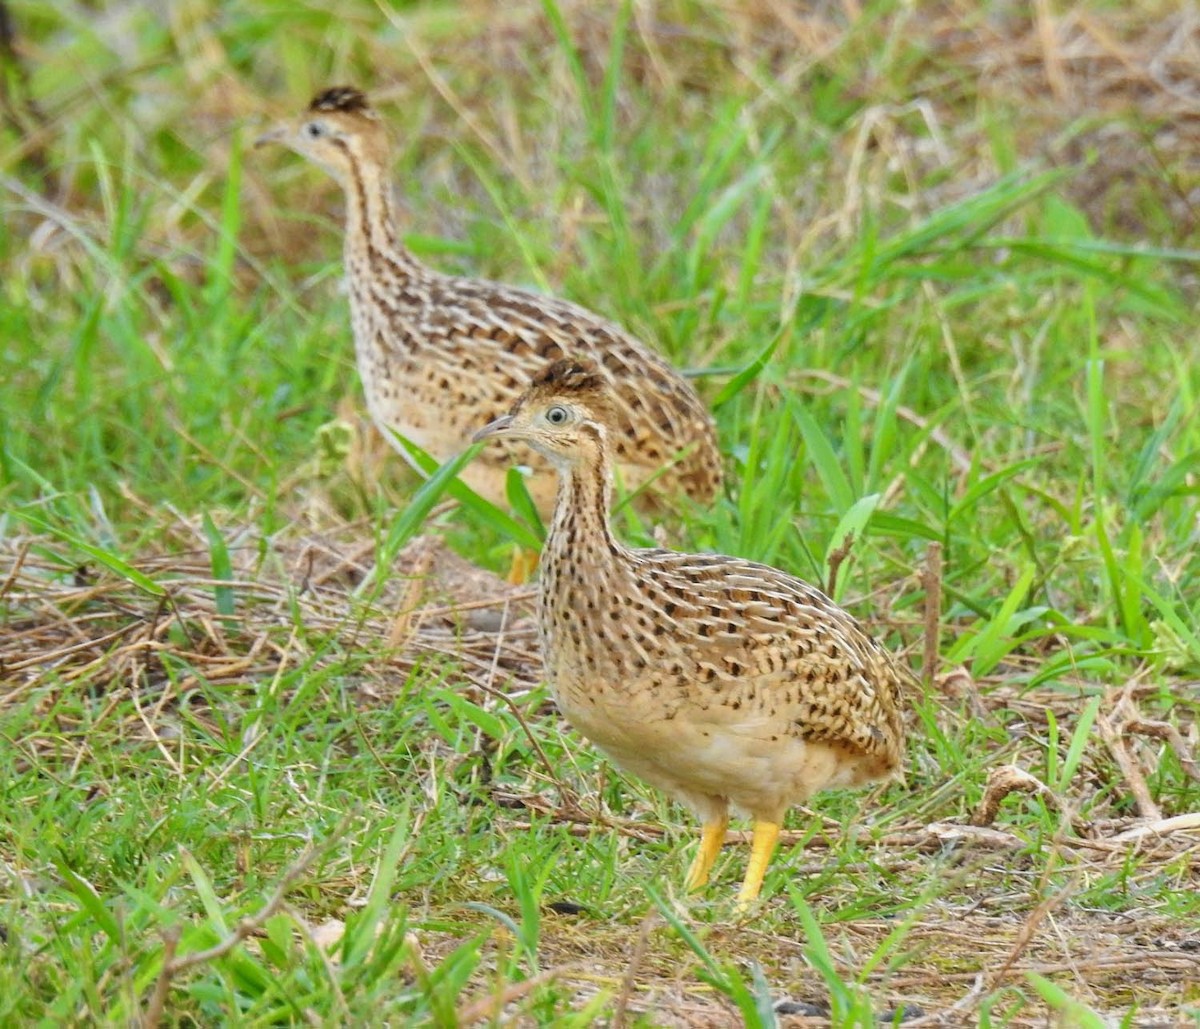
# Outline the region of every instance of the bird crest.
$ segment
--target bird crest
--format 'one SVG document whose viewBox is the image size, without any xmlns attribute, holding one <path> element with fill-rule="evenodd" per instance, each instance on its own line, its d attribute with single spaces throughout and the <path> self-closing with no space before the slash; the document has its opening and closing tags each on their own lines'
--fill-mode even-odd
<svg viewBox="0 0 1200 1029">
<path fill-rule="evenodd" d="M 309 106 L 311 112 L 372 113 L 365 92 L 350 86 L 339 86 L 326 89 L 314 97 Z"/>
<path fill-rule="evenodd" d="M 532 380 L 530 390 L 542 393 L 560 393 L 577 395 L 605 393 L 605 381 L 600 374 L 596 363 L 590 359 L 560 358 L 547 365 Z"/>
</svg>

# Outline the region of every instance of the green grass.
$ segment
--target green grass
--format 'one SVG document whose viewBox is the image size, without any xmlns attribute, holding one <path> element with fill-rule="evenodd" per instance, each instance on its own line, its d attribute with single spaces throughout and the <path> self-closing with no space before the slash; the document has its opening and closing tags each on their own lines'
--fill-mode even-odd
<svg viewBox="0 0 1200 1029">
<path fill-rule="evenodd" d="M 519 1016 L 534 1023 L 774 1021 L 777 1001 L 799 1003 L 838 1026 L 884 1024 L 921 1011 L 992 1025 L 1199 1019 L 1193 828 L 1137 844 L 1119 839 L 1143 811 L 1102 730 L 1137 716 L 1178 728 L 1186 746 L 1138 733 L 1124 743 L 1162 817 L 1200 810 L 1194 766 L 1200 671 L 1200 373 L 1196 365 L 1195 167 L 1130 96 L 1086 93 L 1092 80 L 1067 61 L 1074 100 L 1061 102 L 1021 56 L 1037 29 L 997 10 L 976 17 L 872 1 L 855 23 L 831 14 L 781 21 L 775 4 L 565 5 L 340 4 L 339 9 L 198 1 L 165 18 L 135 6 L 72 7 L 10 0 L 26 80 L 7 61 L 0 286 L 0 1022 L 457 1023 Z M 729 475 L 724 497 L 665 526 L 676 546 L 741 554 L 825 583 L 831 557 L 852 539 L 835 593 L 916 665 L 923 645 L 926 547 L 943 547 L 937 684 L 914 703 L 907 780 L 873 793 L 830 793 L 794 814 L 753 919 L 735 920 L 730 902 L 747 848 L 728 847 L 706 894 L 684 899 L 680 887 L 695 826 L 651 789 L 621 777 L 557 719 L 521 664 L 526 636 L 492 668 L 492 637 L 465 634 L 463 656 L 385 644 L 407 584 L 392 561 L 418 533 L 442 534 L 463 557 L 497 571 L 536 531 L 452 488 L 415 489 L 363 427 L 341 276 L 337 187 L 301 162 L 248 149 L 262 121 L 343 80 L 377 91 L 396 143 L 395 175 L 411 247 L 431 264 L 564 294 L 626 324 L 690 372 L 716 412 Z M 1050 789 L 1003 799 L 989 839 L 965 826 L 995 768 L 1016 763 Z M 1135 60 L 1149 60 L 1171 8 L 1113 22 Z M 978 62 L 1009 48 L 1014 78 L 992 83 Z M 624 537 L 649 542 L 655 527 L 621 510 Z M 248 919 L 244 938 L 191 965 Z M 313 941 L 325 925 L 345 932 L 328 950 Z M 1129 144 L 1155 158 L 1122 165 Z"/>
</svg>

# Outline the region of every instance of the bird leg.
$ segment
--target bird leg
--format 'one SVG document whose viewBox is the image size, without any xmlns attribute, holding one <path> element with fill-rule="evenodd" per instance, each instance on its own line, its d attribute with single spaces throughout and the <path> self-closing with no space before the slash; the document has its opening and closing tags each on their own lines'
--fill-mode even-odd
<svg viewBox="0 0 1200 1029">
<path fill-rule="evenodd" d="M 758 897 L 765 874 L 780 833 L 780 825 L 775 822 L 756 819 L 753 830 L 752 849 L 745 876 L 737 897 L 737 908 L 744 909 Z"/>
<path fill-rule="evenodd" d="M 721 815 L 715 819 L 704 822 L 699 848 L 689 868 L 684 887 L 690 892 L 698 889 L 707 884 L 710 872 L 724 842 L 728 823 L 728 815 Z"/>
<path fill-rule="evenodd" d="M 535 551 L 527 550 L 518 545 L 514 553 L 507 580 L 512 585 L 522 585 L 527 583 L 538 566 L 539 554 Z"/>
</svg>

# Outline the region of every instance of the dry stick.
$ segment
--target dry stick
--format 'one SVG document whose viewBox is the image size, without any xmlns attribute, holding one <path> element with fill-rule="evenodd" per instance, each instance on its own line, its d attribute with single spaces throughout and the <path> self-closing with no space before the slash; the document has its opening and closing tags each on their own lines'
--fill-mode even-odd
<svg viewBox="0 0 1200 1029">
<path fill-rule="evenodd" d="M 632 6 L 633 18 L 650 65 L 659 79 L 666 93 L 671 94 L 677 87 L 677 79 L 672 75 L 655 38 L 655 23 L 653 19 L 653 11 L 648 11 L 649 4 L 636 2 Z"/>
<path fill-rule="evenodd" d="M 98 648 L 109 642 L 128 634 L 139 626 L 135 623 L 131 623 L 96 638 L 86 640 L 81 643 L 70 645 L 38 654 L 33 657 L 12 663 L 7 666 L 7 671 L 12 672 L 49 663 L 82 651 L 92 648 Z"/>
<path fill-rule="evenodd" d="M 1146 819 L 1157 820 L 1162 818 L 1161 811 L 1153 799 L 1145 779 L 1135 760 L 1106 715 L 1099 715 L 1096 720 L 1096 725 L 1105 743 L 1121 771 L 1133 796 L 1140 815 Z"/>
<path fill-rule="evenodd" d="M 165 760 L 180 780 L 185 780 L 185 773 L 168 748 L 159 734 L 155 725 L 147 715 L 141 703 L 139 694 L 137 661 L 135 660 L 133 667 L 128 695 L 139 718 Z"/>
<path fill-rule="evenodd" d="M 212 947 L 179 957 L 173 956 L 178 939 L 173 942 L 169 933 L 164 933 L 164 947 L 163 964 L 151 998 L 142 1019 L 142 1029 L 155 1029 L 161 1017 L 163 1005 L 173 977 L 191 968 L 223 957 L 263 926 L 282 906 L 288 892 L 305 873 L 318 856 L 344 835 L 348 820 L 344 821 L 319 847 L 310 842 L 297 860 L 284 874 L 271 897 L 253 916 L 242 919 L 231 933 Z"/>
<path fill-rule="evenodd" d="M 386 641 L 388 649 L 397 650 L 402 649 L 416 630 L 423 615 L 419 608 L 424 597 L 433 561 L 433 552 L 428 550 L 418 556 L 414 566 L 408 573 L 401 597 L 396 607 L 396 614 Z"/>
<path fill-rule="evenodd" d="M 588 824 L 596 824 L 599 820 L 583 811 L 579 804 L 577 794 L 557 777 L 553 765 L 513 699 L 503 691 L 486 683 L 478 682 L 474 684 L 487 693 L 505 703 L 519 724 L 535 750 L 550 779 L 559 792 L 566 810 L 586 817 Z"/>
<path fill-rule="evenodd" d="M 1017 934 L 1012 947 L 1001 967 L 989 978 L 993 989 L 1001 982 L 1028 947 L 1041 923 L 1077 891 L 1078 876 L 1077 872 L 1073 879 L 1056 893 L 1042 900 L 1029 916 Z M 1061 838 L 1065 829 L 1069 830 L 1074 818 L 1065 801 L 1059 806 L 1061 820 L 1060 827 L 1056 833 L 1051 859 L 1058 857 L 1062 850 Z M 1047 888 L 1055 860 L 1047 860 L 1043 867 L 1037 889 L 1041 891 Z"/>
<path fill-rule="evenodd" d="M 942 544 L 936 541 L 929 543 L 926 549 L 925 564 L 922 573 L 922 585 L 925 592 L 924 617 L 924 644 L 922 664 L 922 678 L 927 685 L 931 685 L 936 674 L 939 654 L 939 635 L 943 569 L 942 556 Z"/>
<path fill-rule="evenodd" d="M 918 1027 L 950 1025 L 948 1020 L 951 1015 L 960 1014 L 964 1015 L 975 1007 L 986 993 L 984 973 L 976 973 L 972 988 L 965 994 L 943 1011 L 935 1012 L 910 1020 L 905 1020 L 906 1029 L 918 1029 Z"/>
<path fill-rule="evenodd" d="M 33 544 L 33 538 L 27 538 L 23 542 L 8 576 L 0 587 L 0 600 L 4 597 L 12 587 L 21 571 L 27 556 Z"/>
<path fill-rule="evenodd" d="M 841 545 L 830 554 L 828 560 L 828 570 L 826 591 L 830 596 L 834 595 L 838 573 L 842 564 L 851 553 L 855 540 L 855 533 L 851 531 L 847 533 Z"/>
<path fill-rule="evenodd" d="M 1066 104 L 1070 99 L 1071 91 L 1068 78 L 1063 66 L 1063 57 L 1058 40 L 1055 21 L 1048 0 L 1036 0 L 1034 5 L 1036 13 L 1036 23 L 1040 50 L 1047 80 L 1056 101 Z"/>
<path fill-rule="evenodd" d="M 658 919 L 658 912 L 651 910 L 642 920 L 639 930 L 639 935 L 628 965 L 621 982 L 620 992 L 614 1006 L 611 1024 L 614 1029 L 624 1029 L 627 1008 L 636 982 L 636 976 L 646 952 L 651 928 Z"/>
<path fill-rule="evenodd" d="M 994 822 L 1002 801 L 1012 792 L 1020 792 L 1039 796 L 1055 807 L 1061 807 L 1052 791 L 1033 775 L 1014 765 L 1006 765 L 995 768 L 990 772 L 984 794 L 969 820 L 970 825 L 978 827 L 988 827 Z"/>
<path fill-rule="evenodd" d="M 1193 779 L 1200 781 L 1200 766 L 1195 759 L 1182 735 L 1177 727 L 1165 721 L 1149 720 L 1138 717 L 1126 721 L 1121 727 L 1121 735 L 1137 734 L 1151 736 L 1166 741 L 1171 748 L 1185 773 Z"/>
<path fill-rule="evenodd" d="M 475 610 L 492 608 L 506 604 L 511 605 L 526 601 L 535 600 L 537 596 L 537 590 L 527 590 L 502 596 L 498 596 L 437 607 L 424 608 L 422 612 L 425 618 L 438 618 Z"/>
<path fill-rule="evenodd" d="M 153 1029 L 161 1019 L 169 991 L 171 978 L 168 970 L 174 960 L 181 932 L 176 925 L 163 932 L 164 947 L 163 954 L 163 965 L 155 984 L 154 990 L 146 1006 L 141 1023 L 142 1029 Z"/>
</svg>

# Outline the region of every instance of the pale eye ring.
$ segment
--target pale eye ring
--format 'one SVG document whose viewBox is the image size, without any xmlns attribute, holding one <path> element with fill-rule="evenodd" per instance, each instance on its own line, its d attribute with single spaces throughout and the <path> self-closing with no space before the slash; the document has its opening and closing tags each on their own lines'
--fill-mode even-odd
<svg viewBox="0 0 1200 1029">
<path fill-rule="evenodd" d="M 310 138 L 319 138 L 323 133 L 323 126 L 318 122 L 310 122 L 305 125 L 304 130 L 305 134 Z"/>
<path fill-rule="evenodd" d="M 559 406 L 553 406 L 546 411 L 545 419 L 552 425 L 559 426 L 564 424 L 568 421 L 569 415 L 566 408 Z"/>
</svg>

